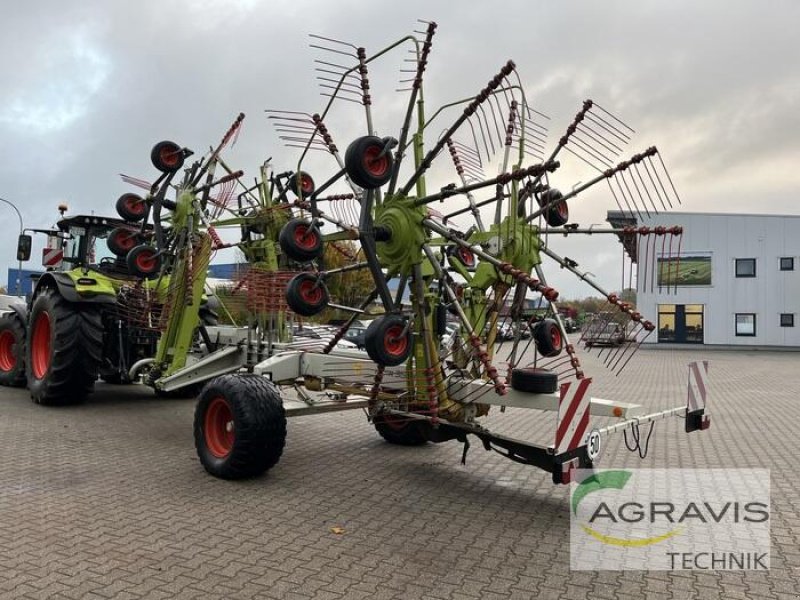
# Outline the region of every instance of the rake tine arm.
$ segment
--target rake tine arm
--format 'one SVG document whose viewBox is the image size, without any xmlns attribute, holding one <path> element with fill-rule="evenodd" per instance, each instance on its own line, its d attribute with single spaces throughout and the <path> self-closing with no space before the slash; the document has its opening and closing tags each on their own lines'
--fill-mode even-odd
<svg viewBox="0 0 800 600">
<path fill-rule="evenodd" d="M 432 39 L 435 33 L 437 26 L 436 22 L 430 22 L 426 30 L 425 37 L 421 50 L 418 50 L 418 57 L 416 61 L 417 67 L 415 71 L 406 113 L 398 142 L 398 150 L 395 159 L 394 169 L 387 192 L 389 195 L 393 194 L 396 188 L 400 168 L 404 155 L 404 150 L 406 146 L 415 104 L 422 89 L 423 79 L 423 74 L 426 68 L 432 44 Z"/>
<path fill-rule="evenodd" d="M 605 179 L 609 179 L 615 175 L 628 169 L 632 166 L 657 153 L 656 147 L 652 147 L 639 154 L 634 155 L 631 159 L 621 162 L 616 166 L 605 171 L 585 184 L 579 186 L 569 193 L 546 204 L 525 219 L 530 222 L 538 217 L 561 202 L 566 201 L 576 196 L 582 192 Z M 541 177 L 542 173 L 534 181 L 534 185 Z"/>
<path fill-rule="evenodd" d="M 464 110 L 461 115 L 423 159 L 421 163 L 409 180 L 400 190 L 401 195 L 407 195 L 416 182 L 427 170 L 430 166 L 433 160 L 443 148 L 447 141 L 458 129 L 476 110 L 482 103 L 486 101 L 491 93 L 499 87 L 502 82 L 515 68 L 513 61 L 508 61 L 501 70 L 473 100 Z"/>
</svg>

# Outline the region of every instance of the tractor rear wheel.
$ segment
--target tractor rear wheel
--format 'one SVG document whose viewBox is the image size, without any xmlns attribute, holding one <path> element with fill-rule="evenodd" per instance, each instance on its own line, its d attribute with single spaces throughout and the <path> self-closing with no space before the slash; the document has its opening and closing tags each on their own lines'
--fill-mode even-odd
<svg viewBox="0 0 800 600">
<path fill-rule="evenodd" d="M 395 445 L 410 446 L 417 446 L 425 444 L 428 441 L 424 434 L 423 429 L 428 424 L 419 420 L 388 414 L 382 414 L 376 416 L 373 420 L 374 427 L 381 437 L 387 442 Z"/>
<path fill-rule="evenodd" d="M 15 313 L 9 313 L 0 316 L 0 385 L 15 387 L 24 387 L 26 382 L 25 373 L 25 326 L 21 318 Z"/>
<path fill-rule="evenodd" d="M 93 391 L 102 359 L 103 329 L 101 315 L 96 305 L 69 303 L 54 290 L 47 288 L 34 299 L 30 314 L 26 345 L 27 349 L 26 370 L 28 385 L 33 401 L 43 405 L 65 405 L 81 402 Z"/>
<path fill-rule="evenodd" d="M 213 380 L 203 388 L 195 411 L 194 422 L 195 445 L 201 463 L 210 474 L 225 479 L 239 479 L 257 476 L 265 472 L 277 463 L 285 446 L 286 434 L 286 418 L 278 388 L 265 377 L 251 374 L 238 375 L 226 375 Z"/>
</svg>

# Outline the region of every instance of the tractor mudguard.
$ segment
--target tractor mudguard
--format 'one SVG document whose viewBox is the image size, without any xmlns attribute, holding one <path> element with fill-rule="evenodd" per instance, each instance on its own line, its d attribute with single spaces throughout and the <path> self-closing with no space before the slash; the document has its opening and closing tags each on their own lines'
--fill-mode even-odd
<svg viewBox="0 0 800 600">
<path fill-rule="evenodd" d="M 62 297 L 69 302 L 94 303 L 112 303 L 116 302 L 116 295 L 107 293 L 104 289 L 102 293 L 92 294 L 78 294 L 76 282 L 69 272 L 48 272 L 41 276 L 37 282 L 33 297 L 38 295 L 39 291 L 45 287 L 53 287 L 57 289 Z M 93 273 L 86 278 L 96 279 Z"/>
</svg>

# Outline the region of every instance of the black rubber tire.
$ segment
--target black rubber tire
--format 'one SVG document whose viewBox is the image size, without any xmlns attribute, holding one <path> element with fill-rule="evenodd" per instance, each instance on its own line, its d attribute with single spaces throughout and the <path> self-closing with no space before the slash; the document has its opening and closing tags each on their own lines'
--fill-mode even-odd
<svg viewBox="0 0 800 600">
<path fill-rule="evenodd" d="M 563 349 L 563 336 L 560 328 L 557 322 L 552 319 L 544 319 L 534 326 L 533 336 L 537 351 L 544 357 L 555 357 L 560 355 Z"/>
<path fill-rule="evenodd" d="M 116 209 L 121 218 L 127 221 L 134 222 L 138 222 L 142 220 L 146 214 L 147 210 L 147 205 L 144 199 L 139 195 L 132 193 L 127 193 L 120 196 L 116 203 Z"/>
<path fill-rule="evenodd" d="M 0 316 L 0 385 L 15 387 L 24 387 L 26 383 L 25 362 L 25 345 L 26 337 L 25 322 L 15 313 L 7 313 Z"/>
<path fill-rule="evenodd" d="M 177 171 L 183 166 L 184 160 L 184 156 L 181 147 L 176 143 L 169 141 L 162 141 L 154 145 L 151 151 L 151 161 L 154 167 L 160 171 L 166 173 L 171 173 Z"/>
<path fill-rule="evenodd" d="M 512 370 L 511 386 L 514 390 L 531 393 L 553 393 L 557 391 L 558 387 L 558 378 L 556 374 L 545 369 L 537 368 L 518 368 Z"/>
<path fill-rule="evenodd" d="M 345 169 L 351 181 L 356 185 L 365 189 L 376 189 L 387 183 L 391 178 L 393 170 L 393 156 L 389 151 L 380 158 L 375 157 L 384 150 L 385 141 L 376 136 L 363 136 L 353 141 L 348 147 L 345 154 Z"/>
<path fill-rule="evenodd" d="M 110 232 L 107 238 L 107 246 L 112 253 L 119 257 L 126 257 L 129 252 L 136 246 L 142 243 L 141 237 L 137 232 L 125 227 L 117 227 Z"/>
<path fill-rule="evenodd" d="M 287 189 L 291 191 L 296 195 L 304 199 L 313 194 L 316 188 L 314 180 L 309 174 L 304 171 L 300 171 L 290 176 L 287 183 Z"/>
<path fill-rule="evenodd" d="M 406 320 L 397 315 L 386 315 L 372 320 L 365 333 L 365 348 L 368 355 L 375 363 L 386 366 L 396 366 L 404 363 L 413 350 L 413 336 L 409 330 L 403 338 L 397 337 L 406 327 Z"/>
<path fill-rule="evenodd" d="M 130 273 L 137 277 L 151 279 L 158 276 L 161 266 L 161 257 L 156 254 L 156 249 L 150 245 L 142 244 L 129 251 L 126 257 L 126 264 Z"/>
<path fill-rule="evenodd" d="M 323 253 L 323 242 L 320 230 L 305 219 L 291 219 L 281 230 L 279 236 L 279 244 L 283 253 L 290 259 L 302 263 L 308 263 L 321 257 Z"/>
<path fill-rule="evenodd" d="M 569 219 L 569 211 L 567 202 L 564 201 L 557 204 L 544 213 L 544 218 L 549 227 L 559 227 L 568 223 Z M 564 197 L 558 189 L 550 188 L 542 193 L 539 200 L 540 206 L 546 205 L 558 198 Z"/>
<path fill-rule="evenodd" d="M 83 401 L 94 389 L 102 359 L 103 339 L 103 323 L 98 305 L 69 303 L 56 291 L 47 287 L 33 300 L 26 339 L 26 372 L 28 385 L 33 401 L 39 404 L 54 406 L 73 404 Z M 40 318 L 48 321 L 49 333 L 44 329 Z"/>
<path fill-rule="evenodd" d="M 428 440 L 424 433 L 424 429 L 428 424 L 419 420 L 411 419 L 404 419 L 403 417 L 391 415 L 376 415 L 373 420 L 373 424 L 376 430 L 383 439 L 389 443 L 396 445 L 407 446 L 417 446 L 424 445 Z"/>
<path fill-rule="evenodd" d="M 223 479 L 239 479 L 257 476 L 267 471 L 277 463 L 284 449 L 286 438 L 286 417 L 278 388 L 265 377 L 252 374 L 222 376 L 214 379 L 204 387 L 195 410 L 194 423 L 195 446 L 202 465 L 210 474 Z M 227 453 L 214 452 L 215 438 L 211 430 L 207 431 L 207 424 L 213 429 L 215 420 L 209 413 L 216 400 L 221 398 L 228 407 L 233 427 L 233 433 Z"/>
<path fill-rule="evenodd" d="M 319 281 L 318 277 L 310 273 L 300 273 L 291 279 L 287 285 L 286 294 L 286 299 L 288 307 L 294 312 L 299 315 L 309 317 L 320 313 L 329 304 L 329 292 L 324 282 Z"/>
</svg>

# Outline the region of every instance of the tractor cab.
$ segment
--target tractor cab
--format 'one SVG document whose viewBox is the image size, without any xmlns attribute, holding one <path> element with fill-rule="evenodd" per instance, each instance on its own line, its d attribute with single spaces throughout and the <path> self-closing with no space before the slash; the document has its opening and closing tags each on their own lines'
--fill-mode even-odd
<svg viewBox="0 0 800 600">
<path fill-rule="evenodd" d="M 68 271 L 77 268 L 96 270 L 109 275 L 120 277 L 131 276 L 125 260 L 126 251 L 138 244 L 140 237 L 140 228 L 122 219 L 89 215 L 77 215 L 62 219 L 57 223 L 58 231 L 49 232 L 47 247 L 44 252 L 43 263 L 50 270 Z M 59 248 L 64 252 L 58 265 L 48 264 L 48 251 L 52 247 Z"/>
</svg>

